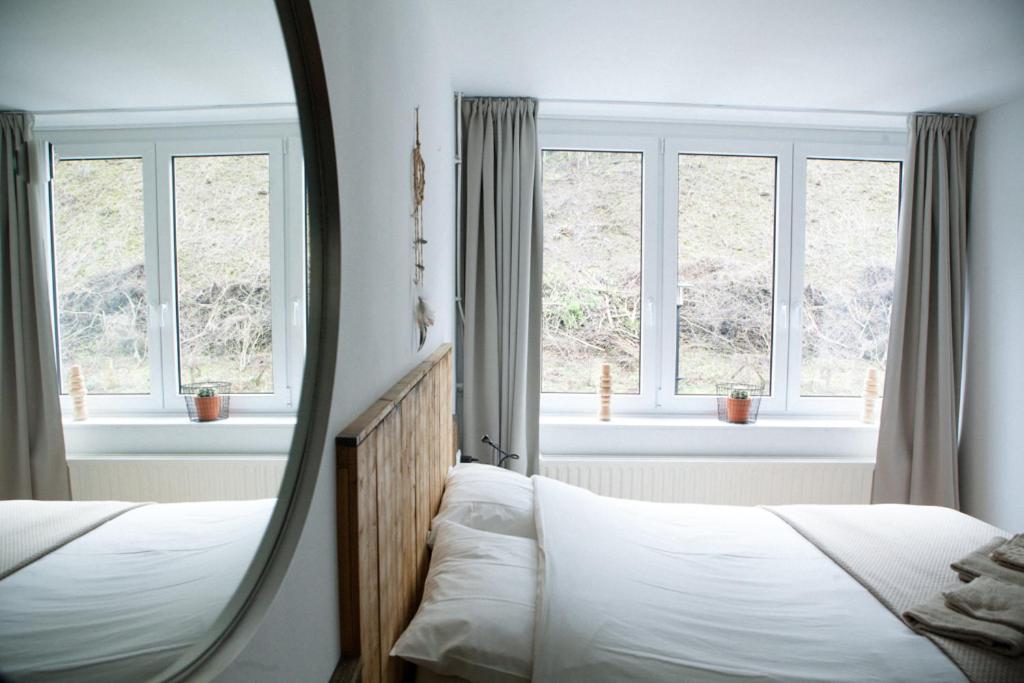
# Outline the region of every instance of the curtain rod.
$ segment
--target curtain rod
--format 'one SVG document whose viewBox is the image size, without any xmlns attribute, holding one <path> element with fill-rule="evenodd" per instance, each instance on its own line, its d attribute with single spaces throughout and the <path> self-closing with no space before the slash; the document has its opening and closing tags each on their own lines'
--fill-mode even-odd
<svg viewBox="0 0 1024 683">
<path fill-rule="evenodd" d="M 67 109 L 35 110 L 31 113 L 43 115 L 76 114 L 124 113 L 149 112 L 157 113 L 162 112 L 175 112 L 198 111 L 243 109 L 287 107 L 295 107 L 297 102 L 276 102 L 272 103 L 236 104 L 205 105 L 134 107 L 86 109 Z"/>
<path fill-rule="evenodd" d="M 641 101 L 562 98 L 537 98 L 541 104 L 571 104 L 609 106 L 627 106 L 687 108 L 718 110 L 737 110 L 742 111 L 816 114 L 844 114 L 871 115 L 891 117 L 896 116 L 906 116 L 914 112 L 820 108 L 790 107 L 774 107 L 754 105 L 738 105 L 676 102 Z"/>
</svg>

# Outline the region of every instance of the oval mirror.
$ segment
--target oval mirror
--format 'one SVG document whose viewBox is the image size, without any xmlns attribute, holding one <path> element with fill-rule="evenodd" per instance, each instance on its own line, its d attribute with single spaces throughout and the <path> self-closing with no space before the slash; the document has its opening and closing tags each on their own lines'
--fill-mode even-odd
<svg viewBox="0 0 1024 683">
<path fill-rule="evenodd" d="M 210 679 L 234 658 L 254 631 L 284 574 L 304 522 L 324 445 L 336 355 L 339 276 L 339 240 L 335 154 L 320 52 L 308 0 L 84 0 L 3 0 L 0 7 L 0 356 L 0 681 L 120 681 Z"/>
</svg>

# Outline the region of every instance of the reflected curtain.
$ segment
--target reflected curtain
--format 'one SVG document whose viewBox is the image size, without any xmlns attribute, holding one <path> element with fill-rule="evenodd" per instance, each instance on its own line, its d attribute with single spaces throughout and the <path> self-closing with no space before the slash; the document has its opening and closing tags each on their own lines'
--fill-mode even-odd
<svg viewBox="0 0 1024 683">
<path fill-rule="evenodd" d="M 464 252 L 460 256 L 460 275 L 465 307 L 464 334 L 462 341 L 463 382 L 462 447 L 464 453 L 495 464 L 493 449 L 479 442 L 486 433 L 506 450 L 521 455 L 520 461 L 506 461 L 507 467 L 532 474 L 537 466 L 540 381 L 542 214 L 540 183 L 540 156 L 536 122 L 537 101 L 523 98 L 467 98 L 462 101 L 462 198 L 460 227 Z"/>
<path fill-rule="evenodd" d="M 32 117 L 18 113 L 0 113 L 0 499 L 70 500 L 70 487 L 64 445 L 51 320 L 45 242 L 39 226 L 33 226 L 29 172 Z"/>
<path fill-rule="evenodd" d="M 896 277 L 878 447 L 872 494 L 873 503 L 906 503 L 959 508 L 958 455 L 961 388 L 963 368 L 968 200 L 974 118 L 951 115 L 912 115 L 909 124 L 909 149 L 905 168 Z"/>
</svg>

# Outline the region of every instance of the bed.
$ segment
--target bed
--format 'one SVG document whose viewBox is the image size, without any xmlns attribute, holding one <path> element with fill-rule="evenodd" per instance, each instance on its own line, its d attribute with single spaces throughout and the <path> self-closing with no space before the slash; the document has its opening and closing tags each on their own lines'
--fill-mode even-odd
<svg viewBox="0 0 1024 683">
<path fill-rule="evenodd" d="M 545 477 L 528 478 L 485 465 L 452 465 L 451 433 L 436 412 L 449 410 L 448 350 L 444 347 L 407 377 L 338 438 L 339 554 L 343 672 L 365 681 L 519 681 L 609 683 L 622 680 L 751 681 L 848 681 L 974 683 L 1024 682 L 1024 657 L 1008 657 L 942 637 L 915 634 L 898 614 L 959 581 L 948 565 L 1004 531 L 952 510 L 917 506 L 800 506 L 756 507 L 664 504 L 610 499 Z"/>
<path fill-rule="evenodd" d="M 19 683 L 41 681 L 102 682 L 152 679 L 204 637 L 236 589 L 253 558 L 276 501 L 271 500 L 160 504 L 101 502 L 0 501 L 0 672 Z"/>
</svg>

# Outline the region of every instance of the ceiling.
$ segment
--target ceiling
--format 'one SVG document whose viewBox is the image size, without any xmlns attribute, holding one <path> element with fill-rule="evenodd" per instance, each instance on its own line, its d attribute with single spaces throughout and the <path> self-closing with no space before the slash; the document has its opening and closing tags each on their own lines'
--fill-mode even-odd
<svg viewBox="0 0 1024 683">
<path fill-rule="evenodd" d="M 545 99 L 621 101 L 770 108 L 883 112 L 938 111 L 976 113 L 1024 95 L 1024 0 L 780 0 L 770 3 L 758 0 L 428 0 L 451 57 L 454 86 L 470 95 L 528 95 Z"/>
<path fill-rule="evenodd" d="M 883 112 L 936 111 L 979 112 L 1024 95 L 1024 0 L 776 0 L 515 0 L 425 0 L 449 53 L 455 88 L 473 94 L 527 94 L 547 100 L 617 101 L 762 108 Z M 294 102 L 294 96 L 273 0 L 0 0 L 0 109 L 47 111 L 212 107 Z"/>
<path fill-rule="evenodd" d="M 212 107 L 295 102 L 285 48 L 273 0 L 0 0 L 0 109 L 19 109 L 37 112 L 89 110 Z"/>
</svg>

